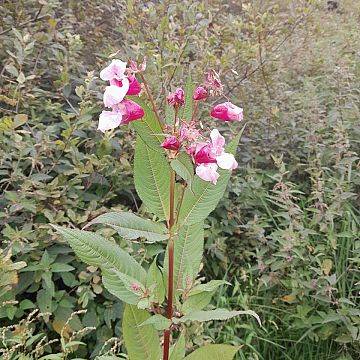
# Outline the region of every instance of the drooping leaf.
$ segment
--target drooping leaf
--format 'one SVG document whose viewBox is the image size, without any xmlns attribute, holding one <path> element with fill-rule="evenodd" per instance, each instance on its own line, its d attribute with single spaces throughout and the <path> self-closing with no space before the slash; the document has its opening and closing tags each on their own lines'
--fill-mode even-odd
<svg viewBox="0 0 360 360">
<path fill-rule="evenodd" d="M 165 317 L 160 314 L 156 314 L 152 316 L 139 325 L 139 326 L 150 325 L 154 326 L 155 329 L 161 331 L 159 330 L 164 330 L 169 328 L 171 324 L 171 320 Z"/>
<path fill-rule="evenodd" d="M 180 228 L 178 235 L 175 239 L 174 244 L 174 290 L 183 288 L 184 276 L 189 276 L 191 281 L 195 278 L 199 270 L 200 265 L 203 253 L 204 239 L 204 235 L 203 222 L 189 226 L 184 226 Z M 164 264 L 164 273 L 168 274 L 168 250 L 167 248 Z"/>
<path fill-rule="evenodd" d="M 183 333 L 181 333 L 175 344 L 172 348 L 170 352 L 170 355 L 169 360 L 183 360 L 185 356 L 185 337 Z"/>
<path fill-rule="evenodd" d="M 226 189 L 228 181 L 231 175 L 231 171 L 220 169 L 219 172 L 220 175 L 216 185 L 215 185 L 210 182 L 204 181 L 195 175 L 191 190 L 189 187 L 185 191 L 183 201 L 179 213 L 179 225 L 189 225 L 203 221 L 216 207 L 219 201 L 222 197 Z M 243 131 L 243 129 L 227 146 L 226 151 L 235 154 L 237 146 Z"/>
<path fill-rule="evenodd" d="M 241 315 L 250 315 L 256 318 L 261 327 L 261 322 L 259 316 L 255 312 L 251 310 L 239 311 L 233 311 L 225 309 L 218 308 L 218 309 L 206 311 L 195 311 L 188 314 L 178 319 L 174 319 L 174 323 L 182 323 L 188 321 L 193 321 L 204 322 L 214 320 L 227 320 L 234 317 Z"/>
<path fill-rule="evenodd" d="M 182 310 L 186 315 L 194 311 L 200 310 L 207 306 L 210 302 L 212 297 L 215 293 L 218 287 L 226 283 L 226 281 L 220 280 L 213 280 L 208 283 L 198 285 L 191 289 L 187 298 L 182 305 Z"/>
<path fill-rule="evenodd" d="M 126 239 L 133 240 L 142 237 L 146 238 L 150 242 L 162 241 L 168 239 L 167 228 L 163 223 L 157 223 L 147 219 L 144 219 L 132 213 L 126 212 L 108 212 L 110 213 L 103 214 L 94 219 L 86 225 L 86 228 L 94 224 L 102 224 L 110 226 L 118 232 L 120 236 L 124 237 Z"/>
<path fill-rule="evenodd" d="M 162 274 L 156 263 L 156 259 L 155 259 L 150 266 L 147 273 L 146 286 L 151 292 L 152 301 L 160 304 L 164 301 L 165 295 L 165 288 Z"/>
<path fill-rule="evenodd" d="M 57 231 L 63 235 L 79 258 L 87 264 L 101 268 L 102 272 L 104 286 L 113 294 L 123 301 L 134 304 L 139 300 L 133 293 L 128 291 L 119 277 L 117 273 L 118 272 L 132 277 L 141 283 L 145 283 L 146 273 L 139 263 L 126 252 L 117 245 L 111 242 L 98 234 L 86 231 L 75 229 L 69 229 L 58 226 L 53 226 Z"/>
<path fill-rule="evenodd" d="M 126 305 L 123 317 L 122 329 L 126 349 L 131 360 L 159 360 L 161 357 L 161 353 L 160 340 L 157 332 L 152 325 L 139 326 L 151 317 L 146 310 L 141 310 L 132 305 Z"/>
<path fill-rule="evenodd" d="M 193 109 L 193 94 L 195 87 L 195 85 L 193 84 L 191 76 L 189 74 L 185 87 L 185 103 L 183 109 L 181 118 L 189 122 L 191 120 Z"/>
<path fill-rule="evenodd" d="M 239 349 L 239 347 L 229 345 L 221 344 L 213 344 L 207 345 L 199 348 L 184 358 L 184 360 L 210 360 L 208 359 L 215 360 L 232 360 Z"/>
<path fill-rule="evenodd" d="M 139 136 L 136 142 L 134 164 L 134 180 L 137 193 L 149 211 L 155 214 L 161 219 L 169 219 L 169 203 L 170 175 L 171 169 L 163 151 L 161 152 L 155 151 L 145 144 Z"/>
</svg>

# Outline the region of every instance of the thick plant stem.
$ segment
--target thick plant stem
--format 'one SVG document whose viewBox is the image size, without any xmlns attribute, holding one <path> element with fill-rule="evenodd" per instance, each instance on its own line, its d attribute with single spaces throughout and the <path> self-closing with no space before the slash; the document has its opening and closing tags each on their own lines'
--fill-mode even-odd
<svg viewBox="0 0 360 360">
<path fill-rule="evenodd" d="M 175 219 L 174 208 L 175 182 L 175 173 L 172 169 L 171 173 L 170 184 L 170 212 L 168 224 L 169 233 L 168 254 L 168 282 L 167 286 L 168 290 L 167 299 L 167 309 L 166 314 L 168 319 L 171 319 L 173 314 L 173 289 L 174 258 L 174 248 L 173 227 Z M 163 360 L 169 360 L 169 354 L 171 335 L 171 329 L 164 330 Z"/>
</svg>

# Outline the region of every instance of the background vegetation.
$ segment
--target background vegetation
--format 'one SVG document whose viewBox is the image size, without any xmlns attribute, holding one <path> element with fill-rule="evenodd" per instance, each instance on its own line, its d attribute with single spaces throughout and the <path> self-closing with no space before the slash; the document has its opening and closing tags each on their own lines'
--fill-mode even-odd
<svg viewBox="0 0 360 360">
<path fill-rule="evenodd" d="M 247 128 L 237 155 L 241 165 L 220 205 L 208 220 L 203 276 L 209 279 L 224 278 L 234 285 L 218 292 L 215 302 L 222 307 L 255 310 L 262 318 L 263 328 L 250 319 L 245 323 L 235 320 L 207 324 L 204 336 L 195 325 L 188 334 L 194 347 L 212 341 L 244 345 L 238 355 L 239 359 L 287 360 L 358 359 L 360 352 L 359 198 L 360 170 L 359 156 L 360 3 L 352 0 L 334 1 L 257 0 L 247 1 L 140 1 L 4 0 L 0 6 L 0 114 L 0 359 L 49 359 L 92 358 L 105 354 L 123 355 L 120 328 L 122 305 L 102 287 L 98 269 L 82 264 L 48 223 L 57 223 L 78 227 L 108 209 L 130 209 L 142 212 L 141 204 L 135 194 L 131 174 L 134 138 L 129 128 L 119 128 L 111 138 L 96 131 L 103 84 L 97 78 L 99 71 L 115 52 L 122 59 L 148 56 L 146 75 L 161 105 L 170 88 L 184 84 L 189 74 L 200 83 L 205 69 L 219 69 L 228 94 L 234 103 L 244 107 Z M 105 236 L 112 237 L 143 261 L 162 250 L 158 245 L 150 245 L 142 252 L 136 244 L 125 242 L 113 232 L 103 230 Z M 204 108 L 203 126 L 215 126 L 206 116 L 208 108 Z"/>
</svg>

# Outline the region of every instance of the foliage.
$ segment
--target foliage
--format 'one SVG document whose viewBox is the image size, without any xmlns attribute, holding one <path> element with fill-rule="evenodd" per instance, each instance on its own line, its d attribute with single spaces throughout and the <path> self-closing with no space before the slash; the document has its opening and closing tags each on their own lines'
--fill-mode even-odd
<svg viewBox="0 0 360 360">
<path fill-rule="evenodd" d="M 134 191 L 130 168 L 134 138 L 132 131 L 118 129 L 115 136 L 103 137 L 95 131 L 99 95 L 96 77 L 107 56 L 119 50 L 131 57 L 141 53 L 157 60 L 148 66 L 151 87 L 159 94 L 159 105 L 174 82 L 185 79 L 190 71 L 195 81 L 201 80 L 200 68 L 222 68 L 229 97 L 242 100 L 248 122 L 237 157 L 241 167 L 216 209 L 205 222 L 205 256 L 201 265 L 207 281 L 221 278 L 234 284 L 234 288 L 219 285 L 212 303 L 223 308 L 251 308 L 261 316 L 263 327 L 233 319 L 224 324 L 216 322 L 209 327 L 197 323 L 189 327 L 187 337 L 195 347 L 212 341 L 243 345 L 237 356 L 243 359 L 356 359 L 358 355 L 359 316 L 355 304 L 358 291 L 359 173 L 359 114 L 358 107 L 359 67 L 358 62 L 359 40 L 358 20 L 359 3 L 348 0 L 337 2 L 336 8 L 328 8 L 326 1 L 250 1 L 246 4 L 233 1 L 194 1 L 172 2 L 166 10 L 162 2 L 104 1 L 31 1 L 2 2 L 0 26 L 1 89 L 0 96 L 0 187 L 1 265 L 6 257 L 5 281 L 1 267 L 1 286 L 12 287 L 0 300 L 1 327 L 19 324 L 35 309 L 51 313 L 5 336 L 10 340 L 15 334 L 45 333 L 55 340 L 72 312 L 86 307 L 88 311 L 67 328 L 70 334 L 88 326 L 97 327 L 82 338 L 86 344 L 76 348 L 76 357 L 90 358 L 98 354 L 106 339 L 115 338 L 101 354 L 116 344 L 113 354 L 121 356 L 121 305 L 103 286 L 98 268 L 81 264 L 60 237 L 55 235 L 48 223 L 67 224 L 81 227 L 103 213 L 111 211 L 138 210 L 140 203 Z M 143 252 L 138 245 L 119 238 L 115 230 L 105 229 L 101 234 L 135 256 L 138 262 L 148 264 L 155 253 L 162 262 L 161 250 L 157 244 L 148 244 Z M 43 257 L 50 257 L 51 264 L 64 264 L 73 268 L 43 276 L 43 271 L 14 268 L 18 263 L 38 267 Z M 16 347 L 14 356 L 30 355 L 37 343 L 29 341 L 28 347 Z M 46 353 L 62 353 L 58 342 L 46 346 Z"/>
</svg>

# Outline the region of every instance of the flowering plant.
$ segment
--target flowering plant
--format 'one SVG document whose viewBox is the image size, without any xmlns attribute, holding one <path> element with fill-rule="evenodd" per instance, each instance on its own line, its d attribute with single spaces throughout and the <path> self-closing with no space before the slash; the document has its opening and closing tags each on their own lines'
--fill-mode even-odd
<svg viewBox="0 0 360 360">
<path fill-rule="evenodd" d="M 145 62 L 139 65 L 132 60 L 127 64 L 119 60 L 114 60 L 100 74 L 101 79 L 109 82 L 103 97 L 104 105 L 112 110 L 103 110 L 100 115 L 98 129 L 103 132 L 131 123 L 137 134 L 134 162 L 134 179 L 137 192 L 148 212 L 153 214 L 153 220 L 143 218 L 130 212 L 111 212 L 98 216 L 81 230 L 55 226 L 66 239 L 79 257 L 88 264 L 99 267 L 102 271 L 102 281 L 108 291 L 126 303 L 123 319 L 123 337 L 130 360 L 164 360 L 197 359 L 221 357 L 225 360 L 233 358 L 239 347 L 227 345 L 206 345 L 185 356 L 185 326 L 192 321 L 224 320 L 243 314 L 259 317 L 250 310 L 231 311 L 226 309 L 205 310 L 217 288 L 226 282 L 219 280 L 202 283 L 197 278 L 201 264 L 204 244 L 204 221 L 222 197 L 233 169 L 238 166 L 234 156 L 242 131 L 237 134 L 226 147 L 224 138 L 217 129 L 213 129 L 207 136 L 198 118 L 198 110 L 200 103 L 211 97 L 222 95 L 223 86 L 216 71 L 209 72 L 204 83 L 195 89 L 189 80 L 185 92 L 181 87 L 168 95 L 165 121 L 160 115 L 143 74 L 146 67 Z M 141 264 L 119 246 L 96 233 L 84 230 L 95 224 L 102 224 L 113 228 L 125 239 L 134 241 L 140 238 L 147 243 L 166 243 L 165 257 L 162 263 L 156 256 L 151 264 Z M 242 109 L 227 101 L 214 107 L 210 112 L 213 118 L 226 122 L 240 122 L 243 116 Z M 142 93 L 147 97 L 151 107 L 143 100 Z M 164 333 L 160 338 L 158 330 Z"/>
</svg>

